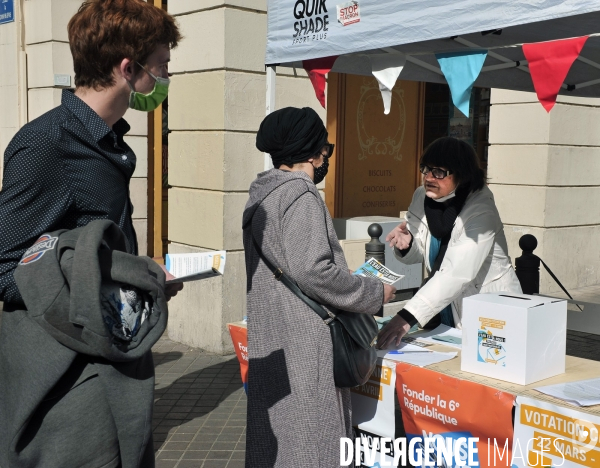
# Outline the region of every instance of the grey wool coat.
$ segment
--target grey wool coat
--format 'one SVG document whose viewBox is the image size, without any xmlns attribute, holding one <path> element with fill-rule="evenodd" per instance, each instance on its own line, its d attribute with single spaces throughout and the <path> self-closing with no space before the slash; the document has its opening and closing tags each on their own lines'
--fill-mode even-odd
<svg viewBox="0 0 600 468">
<path fill-rule="evenodd" d="M 382 307 L 384 286 L 376 279 L 352 276 L 349 271 L 328 211 L 313 182 L 305 172 L 289 172 L 273 169 L 260 174 L 251 186 L 243 220 L 245 254 L 247 275 L 248 347 L 249 357 L 246 468 L 279 467 L 283 468 L 310 467 L 330 468 L 340 466 L 340 437 L 352 437 L 350 395 L 349 390 L 334 387 L 332 345 L 329 329 L 318 315 L 274 277 L 260 258 L 253 244 L 252 235 L 268 260 L 296 281 L 302 291 L 325 306 L 330 305 L 346 311 L 374 314 Z"/>
<path fill-rule="evenodd" d="M 150 468 L 154 466 L 152 435 L 152 416 L 154 389 L 154 371 L 151 348 L 165 330 L 168 315 L 164 287 L 165 275 L 152 259 L 126 254 L 123 232 L 110 220 L 96 220 L 83 227 L 68 231 L 62 230 L 43 235 L 24 255 L 14 275 L 26 307 L 5 305 L 0 332 L 0 468 L 56 467 L 113 468 Z M 124 289 L 144 300 L 137 301 L 127 296 L 127 304 L 144 305 L 144 320 L 130 328 L 129 340 L 118 338 L 119 324 L 132 324 L 126 319 L 137 314 L 119 316 L 115 310 L 128 310 L 122 298 L 115 296 Z"/>
</svg>

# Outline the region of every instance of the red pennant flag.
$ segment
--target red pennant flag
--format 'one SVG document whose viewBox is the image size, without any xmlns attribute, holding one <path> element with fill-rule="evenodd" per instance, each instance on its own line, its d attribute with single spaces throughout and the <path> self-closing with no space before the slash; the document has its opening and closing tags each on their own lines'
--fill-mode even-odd
<svg viewBox="0 0 600 468">
<path fill-rule="evenodd" d="M 314 88 L 316 96 L 324 109 L 326 107 L 325 102 L 325 89 L 326 81 L 325 76 L 331 69 L 338 56 L 327 57 L 307 60 L 302 61 L 304 68 L 308 74 Z"/>
<path fill-rule="evenodd" d="M 549 113 L 555 104 L 558 93 L 565 80 L 571 66 L 580 53 L 588 37 L 585 36 L 577 38 L 530 44 L 523 44 L 522 49 L 527 60 L 533 82 L 539 101 Z"/>
</svg>

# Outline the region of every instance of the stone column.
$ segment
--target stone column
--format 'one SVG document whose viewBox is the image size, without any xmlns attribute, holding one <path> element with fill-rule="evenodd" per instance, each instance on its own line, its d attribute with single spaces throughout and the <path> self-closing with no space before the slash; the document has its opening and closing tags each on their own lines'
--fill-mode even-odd
<svg viewBox="0 0 600 468">
<path fill-rule="evenodd" d="M 241 222 L 249 185 L 263 168 L 263 156 L 255 147 L 256 131 L 265 114 L 266 86 L 264 60 L 267 27 L 266 0 L 238 0 L 226 3 L 218 0 L 169 0 L 169 12 L 176 16 L 185 38 L 173 53 L 170 70 L 173 74 L 169 102 L 169 126 L 172 131 L 169 138 L 169 253 L 177 253 L 227 250 L 225 276 L 185 284 L 184 290 L 170 302 L 169 337 L 174 340 L 219 353 L 227 353 L 233 350 L 226 324 L 244 318 L 246 282 Z M 312 87 L 303 70 L 288 70 L 278 69 L 276 107 L 293 106 L 315 108 L 325 121 L 325 114 L 315 97 Z"/>
<path fill-rule="evenodd" d="M 539 240 L 539 246 L 536 252 L 551 268 L 568 290 L 598 284 L 600 280 L 600 156 L 600 99 L 591 99 L 560 97 L 551 112 L 547 113 L 538 101 L 535 94 L 494 89 L 491 96 L 489 168 L 490 187 L 494 194 L 509 244 L 509 253 L 513 259 L 521 254 L 517 241 L 523 234 L 531 233 Z M 540 292 L 549 293 L 559 291 L 559 287 L 542 268 Z"/>
</svg>

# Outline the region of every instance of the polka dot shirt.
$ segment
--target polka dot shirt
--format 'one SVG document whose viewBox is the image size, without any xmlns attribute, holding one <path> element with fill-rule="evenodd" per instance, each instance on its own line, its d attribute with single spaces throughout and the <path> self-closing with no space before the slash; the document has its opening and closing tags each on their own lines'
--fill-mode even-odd
<svg viewBox="0 0 600 468">
<path fill-rule="evenodd" d="M 5 152 L 3 184 L 0 193 L 0 302 L 19 303 L 21 298 L 13 277 L 13 272 L 24 252 L 44 233 L 61 229 L 71 229 L 83 226 L 95 219 L 111 219 L 124 231 L 130 253 L 137 254 L 137 242 L 132 220 L 133 209 L 129 196 L 129 182 L 136 165 L 136 156 L 122 138 L 131 128 L 122 118 L 111 129 L 92 109 L 69 90 L 63 90 L 61 105 L 23 127 L 11 141 Z"/>
</svg>

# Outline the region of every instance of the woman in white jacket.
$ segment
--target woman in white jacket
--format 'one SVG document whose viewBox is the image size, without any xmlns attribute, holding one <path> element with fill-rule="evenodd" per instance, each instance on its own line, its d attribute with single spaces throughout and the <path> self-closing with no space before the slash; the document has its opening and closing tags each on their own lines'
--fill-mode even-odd
<svg viewBox="0 0 600 468">
<path fill-rule="evenodd" d="M 398 259 L 407 264 L 424 263 L 429 274 L 429 278 L 416 294 L 379 334 L 377 346 L 384 349 L 398 346 L 402 337 L 413 325 L 418 324 L 422 327 L 431 321 L 461 328 L 462 298 L 479 293 L 502 291 L 520 293 L 521 287 L 511 264 L 502 224 L 491 192 L 487 186 L 484 172 L 472 147 L 465 142 L 451 137 L 437 139 L 425 150 L 420 162 L 420 169 L 424 176 L 423 185 L 416 190 L 404 222 L 394 229 L 386 238 Z"/>
</svg>

